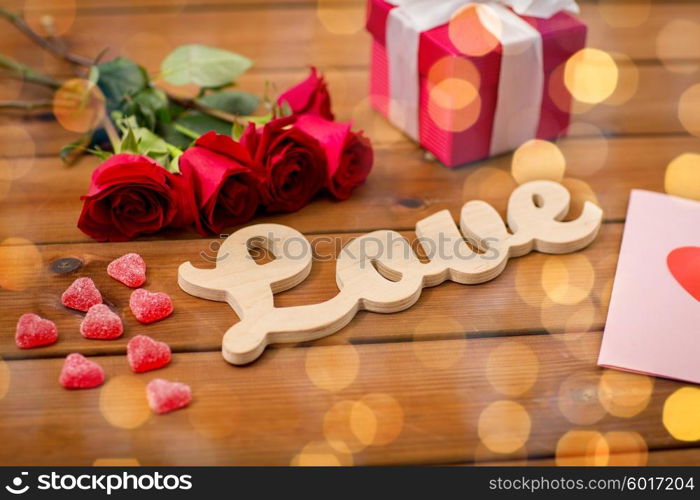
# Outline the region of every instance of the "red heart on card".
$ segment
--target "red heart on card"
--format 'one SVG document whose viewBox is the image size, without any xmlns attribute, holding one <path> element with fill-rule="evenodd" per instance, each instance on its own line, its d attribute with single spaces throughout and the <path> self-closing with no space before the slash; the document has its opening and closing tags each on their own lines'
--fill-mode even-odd
<svg viewBox="0 0 700 500">
<path fill-rule="evenodd" d="M 667 257 L 667 265 L 672 275 L 683 288 L 692 296 L 700 302 L 700 247 L 680 247 L 671 251 Z"/>
</svg>

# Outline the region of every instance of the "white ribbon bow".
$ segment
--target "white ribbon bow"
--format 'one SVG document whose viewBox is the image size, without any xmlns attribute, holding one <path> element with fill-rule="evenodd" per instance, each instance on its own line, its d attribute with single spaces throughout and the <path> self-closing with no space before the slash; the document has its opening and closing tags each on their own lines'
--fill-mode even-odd
<svg viewBox="0 0 700 500">
<path fill-rule="evenodd" d="M 419 140 L 419 88 L 418 55 L 420 34 L 447 23 L 458 9 L 469 4 L 487 4 L 492 15 L 479 17 L 484 27 L 498 38 L 503 48 L 498 93 L 490 147 L 490 153 L 494 155 L 517 148 L 521 144 L 535 137 L 539 123 L 544 83 L 542 40 L 539 32 L 518 15 L 523 15 L 541 18 L 548 18 L 563 10 L 576 13 L 580 10 L 574 0 L 386 0 L 397 7 L 391 10 L 387 21 L 386 46 L 388 60 L 390 96 L 389 119 L 415 140 Z"/>
</svg>

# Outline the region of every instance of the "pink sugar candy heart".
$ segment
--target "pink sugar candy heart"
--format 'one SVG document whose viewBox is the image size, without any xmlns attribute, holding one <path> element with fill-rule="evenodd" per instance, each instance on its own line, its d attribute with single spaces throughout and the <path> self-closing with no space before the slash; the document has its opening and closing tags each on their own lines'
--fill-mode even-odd
<svg viewBox="0 0 700 500">
<path fill-rule="evenodd" d="M 80 331 L 83 337 L 89 339 L 109 340 L 119 338 L 123 333 L 123 324 L 121 318 L 115 313 L 105 304 L 95 304 L 88 311 L 80 326 Z"/>
<path fill-rule="evenodd" d="M 186 406 L 190 403 L 192 398 L 190 387 L 183 383 L 170 381 L 162 379 L 155 379 L 148 383 L 146 390 L 148 402 L 149 406 L 154 413 L 163 414 Z"/>
<path fill-rule="evenodd" d="M 138 335 L 129 340 L 127 347 L 127 358 L 132 371 L 139 373 L 157 369 L 169 364 L 171 357 L 171 351 L 169 347 L 166 343 L 157 341 L 145 335 Z"/>
<path fill-rule="evenodd" d="M 87 359 L 79 353 L 72 353 L 67 356 L 60 374 L 59 381 L 62 386 L 67 389 L 84 389 L 96 387 L 100 385 L 104 382 L 104 372 L 100 365 Z"/>
<path fill-rule="evenodd" d="M 173 312 L 173 305 L 170 297 L 166 293 L 158 292 L 150 292 L 144 289 L 140 288 L 132 291 L 129 302 L 129 306 L 137 320 L 142 323 L 151 323 L 167 317 Z"/>
<path fill-rule="evenodd" d="M 61 299 L 62 304 L 67 307 L 85 312 L 87 312 L 93 305 L 102 303 L 102 298 L 101 294 L 95 285 L 92 279 L 87 277 L 82 277 L 75 280 L 63 293 Z"/>
<path fill-rule="evenodd" d="M 15 339 L 16 345 L 20 348 L 25 349 L 53 344 L 58 340 L 57 328 L 54 322 L 32 313 L 26 313 L 19 318 L 16 329 Z"/>
<path fill-rule="evenodd" d="M 146 264 L 142 257 L 136 253 L 128 253 L 111 262 L 107 268 L 108 275 L 126 285 L 132 288 L 137 288 L 144 284 L 146 280 Z"/>
</svg>

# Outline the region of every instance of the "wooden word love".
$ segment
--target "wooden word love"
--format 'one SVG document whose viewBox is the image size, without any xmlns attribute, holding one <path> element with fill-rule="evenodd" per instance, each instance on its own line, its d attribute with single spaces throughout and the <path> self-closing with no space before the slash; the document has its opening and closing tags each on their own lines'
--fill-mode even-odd
<svg viewBox="0 0 700 500">
<path fill-rule="evenodd" d="M 357 312 L 362 309 L 379 313 L 392 313 L 409 308 L 417 301 L 424 287 L 431 287 L 448 280 L 463 284 L 479 284 L 495 278 L 503 271 L 509 258 L 525 255 L 533 250 L 550 254 L 565 254 L 584 248 L 595 239 L 602 221 L 602 210 L 590 202 L 585 203 L 582 213 L 575 221 L 561 222 L 569 211 L 570 195 L 564 187 L 551 181 L 533 181 L 517 187 L 509 197 L 506 225 L 494 208 L 483 201 L 469 201 L 462 207 L 459 230 L 448 210 L 440 211 L 416 223 L 416 236 L 429 261 L 421 262 L 408 241 L 395 231 L 383 230 L 372 232 L 353 240 L 342 249 L 336 261 L 336 281 L 340 293 L 323 303 L 291 307 L 274 307 L 273 294 L 292 288 L 304 280 L 310 272 L 312 264 L 311 245 L 301 233 L 284 225 L 260 224 L 243 228 L 228 237 L 219 248 L 215 269 L 197 269 L 187 262 L 179 267 L 179 285 L 185 292 L 204 299 L 227 302 L 241 319 L 225 333 L 222 346 L 223 357 L 232 364 L 245 364 L 257 359 L 269 343 L 304 342 L 330 335 L 348 324 Z M 276 258 L 270 262 L 260 265 L 250 255 L 251 241 L 263 241 Z"/>
</svg>

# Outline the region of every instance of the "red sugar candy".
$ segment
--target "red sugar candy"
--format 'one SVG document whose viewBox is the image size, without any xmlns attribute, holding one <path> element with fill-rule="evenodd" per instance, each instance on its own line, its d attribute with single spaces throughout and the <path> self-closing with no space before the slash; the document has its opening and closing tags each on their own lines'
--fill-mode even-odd
<svg viewBox="0 0 700 500">
<path fill-rule="evenodd" d="M 127 347 L 127 358 L 132 371 L 139 373 L 161 368 L 170 362 L 171 356 L 171 351 L 169 347 L 166 343 L 157 341 L 145 335 L 138 335 L 129 340 Z"/>
<path fill-rule="evenodd" d="M 148 383 L 146 390 L 148 402 L 149 406 L 154 413 L 163 414 L 186 406 L 190 403 L 192 398 L 190 387 L 183 383 L 170 381 L 162 379 L 155 379 Z"/>
<path fill-rule="evenodd" d="M 146 280 L 146 264 L 142 257 L 136 253 L 128 253 L 111 262 L 107 268 L 107 272 L 111 277 L 132 288 L 137 288 L 144 284 Z"/>
<path fill-rule="evenodd" d="M 57 328 L 54 322 L 32 313 L 26 313 L 19 318 L 16 329 L 15 339 L 16 345 L 20 348 L 24 349 L 53 344 L 57 341 L 58 337 Z"/>
<path fill-rule="evenodd" d="M 95 304 L 88 311 L 80 326 L 80 332 L 84 338 L 104 340 L 115 339 L 121 336 L 123 332 L 123 326 L 121 318 L 115 313 L 105 304 Z"/>
<path fill-rule="evenodd" d="M 104 382 L 104 372 L 100 365 L 87 359 L 79 353 L 72 353 L 67 356 L 60 374 L 59 381 L 62 386 L 67 389 L 84 389 L 96 387 L 100 385 Z"/>
<path fill-rule="evenodd" d="M 166 293 L 158 292 L 150 292 L 141 288 L 133 291 L 130 297 L 129 306 L 137 320 L 142 323 L 151 323 L 167 317 L 173 312 L 173 305 L 170 297 Z"/>
<path fill-rule="evenodd" d="M 102 303 L 102 298 L 101 294 L 95 285 L 92 279 L 87 277 L 82 277 L 75 280 L 63 293 L 61 299 L 62 304 L 67 307 L 85 312 L 87 312 L 93 305 Z"/>
</svg>

